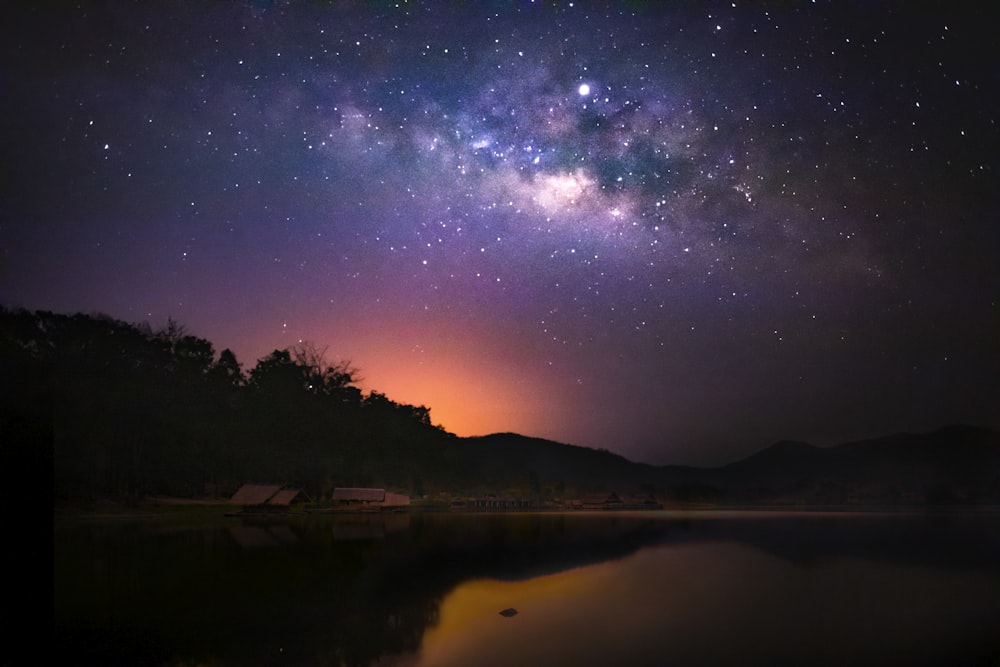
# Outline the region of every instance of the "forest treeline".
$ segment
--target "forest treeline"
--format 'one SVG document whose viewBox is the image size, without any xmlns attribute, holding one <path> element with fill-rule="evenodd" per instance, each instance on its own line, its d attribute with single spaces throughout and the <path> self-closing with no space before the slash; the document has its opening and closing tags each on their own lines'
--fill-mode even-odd
<svg viewBox="0 0 1000 667">
<path fill-rule="evenodd" d="M 457 469 L 455 437 L 431 423 L 429 408 L 397 403 L 375 390 L 365 394 L 356 385 L 355 371 L 343 363 L 327 364 L 322 351 L 308 344 L 271 352 L 246 372 L 228 348 L 217 354 L 211 342 L 190 334 L 173 321 L 159 331 L 106 316 L 0 309 L 0 438 L 9 458 L 43 458 L 51 462 L 56 502 L 71 502 L 102 498 L 130 501 L 153 495 L 225 497 L 247 480 L 296 484 L 315 497 L 328 497 L 335 486 L 382 486 L 423 494 L 425 481 L 436 487 L 454 481 Z"/>
<path fill-rule="evenodd" d="M 159 330 L 103 316 L 0 309 L 0 463 L 7 474 L 34 481 L 29 465 L 51 471 L 56 503 L 77 503 L 107 498 L 128 504 L 150 496 L 227 498 L 247 481 L 294 485 L 322 503 L 340 486 L 382 487 L 414 496 L 499 494 L 541 502 L 593 492 L 646 493 L 671 502 L 738 504 L 986 504 L 1000 502 L 1000 434 L 980 427 L 955 425 L 925 434 L 902 434 L 825 448 L 798 443 L 778 443 L 742 460 L 716 469 L 634 463 L 614 453 L 509 434 L 461 439 L 432 424 L 429 408 L 398 403 L 376 391 L 363 392 L 357 385 L 356 371 L 344 363 L 327 363 L 322 350 L 308 344 L 271 352 L 246 372 L 230 349 L 217 354 L 210 342 L 190 334 L 174 321 Z"/>
</svg>

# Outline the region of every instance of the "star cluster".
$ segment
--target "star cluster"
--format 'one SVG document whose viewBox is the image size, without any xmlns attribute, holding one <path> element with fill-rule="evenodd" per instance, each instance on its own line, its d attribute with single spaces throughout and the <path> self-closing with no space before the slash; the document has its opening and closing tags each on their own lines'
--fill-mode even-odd
<svg viewBox="0 0 1000 667">
<path fill-rule="evenodd" d="M 365 383 L 395 399 L 430 406 L 433 421 L 462 435 L 508 430 L 607 449 L 650 462 L 719 464 L 780 437 L 821 442 L 963 420 L 997 425 L 998 293 L 996 55 L 986 19 L 970 8 L 923 11 L 905 5 L 781 4 L 399 3 L 179 3 L 168 6 L 102 3 L 9 10 L 4 106 L 8 179 L 0 223 L 0 296 L 6 306 L 104 313 L 157 326 L 172 317 L 221 348 L 232 347 L 246 368 L 274 348 L 309 340 L 359 367 Z"/>
</svg>

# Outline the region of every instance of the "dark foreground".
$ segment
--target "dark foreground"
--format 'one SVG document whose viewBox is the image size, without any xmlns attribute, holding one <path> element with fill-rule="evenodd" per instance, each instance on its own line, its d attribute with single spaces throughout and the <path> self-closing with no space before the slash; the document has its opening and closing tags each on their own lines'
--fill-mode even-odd
<svg viewBox="0 0 1000 667">
<path fill-rule="evenodd" d="M 360 515 L 225 519 L 199 510 L 186 519 L 176 514 L 109 520 L 61 517 L 55 521 L 55 648 L 64 665 L 500 665 L 821 664 L 994 665 L 1000 663 L 1000 639 L 994 635 L 1000 612 L 1000 513 L 900 514 L 857 513 L 699 512 Z"/>
</svg>

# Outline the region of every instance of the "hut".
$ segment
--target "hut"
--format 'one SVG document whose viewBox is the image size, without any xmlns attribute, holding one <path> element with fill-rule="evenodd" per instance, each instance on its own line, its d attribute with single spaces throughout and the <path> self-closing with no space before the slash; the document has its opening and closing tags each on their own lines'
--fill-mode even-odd
<svg viewBox="0 0 1000 667">
<path fill-rule="evenodd" d="M 339 487 L 334 490 L 332 498 L 333 502 L 342 507 L 348 507 L 360 509 L 375 509 L 381 505 L 385 498 L 385 490 L 376 488 L 361 488 Z"/>
<path fill-rule="evenodd" d="M 609 493 L 593 493 L 585 495 L 582 501 L 582 508 L 586 510 L 606 510 L 621 509 L 625 504 L 614 491 Z"/>
<path fill-rule="evenodd" d="M 273 484 L 246 483 L 232 497 L 230 503 L 237 505 L 241 505 L 244 513 L 254 513 L 265 512 L 269 513 L 287 511 L 293 503 L 304 502 L 309 502 L 309 497 L 299 489 Z"/>
<path fill-rule="evenodd" d="M 407 495 L 386 491 L 382 507 L 385 509 L 394 510 L 400 510 L 410 505 L 410 497 Z"/>
<path fill-rule="evenodd" d="M 363 511 L 400 510 L 410 505 L 410 499 L 407 495 L 390 492 L 380 488 L 361 488 L 339 487 L 334 490 L 332 500 L 338 509 L 345 509 Z"/>
<path fill-rule="evenodd" d="M 244 511 L 249 511 L 266 506 L 268 501 L 281 489 L 282 485 L 247 483 L 240 487 L 232 497 L 230 503 L 242 506 Z"/>
<path fill-rule="evenodd" d="M 268 506 L 282 506 L 287 507 L 300 502 L 310 502 L 310 498 L 301 490 L 296 488 L 290 488 L 286 487 L 279 490 L 268 502 Z"/>
<path fill-rule="evenodd" d="M 500 497 L 494 494 L 489 494 L 485 496 L 473 499 L 471 502 L 471 507 L 477 510 L 494 511 L 503 511 L 524 510 L 531 509 L 533 505 L 533 501 L 528 499 L 509 497 Z"/>
</svg>

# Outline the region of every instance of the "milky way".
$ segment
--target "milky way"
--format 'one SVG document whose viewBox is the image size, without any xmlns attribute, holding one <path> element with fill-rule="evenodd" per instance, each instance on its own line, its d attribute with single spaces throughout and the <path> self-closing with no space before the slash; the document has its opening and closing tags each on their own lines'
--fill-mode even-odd
<svg viewBox="0 0 1000 667">
<path fill-rule="evenodd" d="M 364 386 L 431 409 L 432 420 L 461 435 L 507 430 L 616 451 L 649 462 L 720 464 L 783 437 L 822 443 L 962 421 L 999 426 L 1000 335 L 996 168 L 998 76 L 989 19 L 970 8 L 921 12 L 901 3 L 650 4 L 524 3 L 182 3 L 167 5 L 84 3 L 83 7 L 20 8 L 5 24 L 5 193 L 0 224 L 0 303 L 7 307 L 93 312 L 161 327 L 170 317 L 221 348 L 232 348 L 246 369 L 273 349 L 310 341 L 357 368 Z"/>
</svg>

